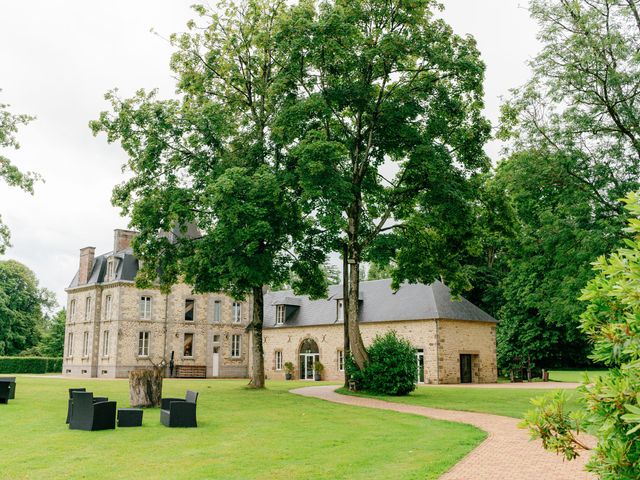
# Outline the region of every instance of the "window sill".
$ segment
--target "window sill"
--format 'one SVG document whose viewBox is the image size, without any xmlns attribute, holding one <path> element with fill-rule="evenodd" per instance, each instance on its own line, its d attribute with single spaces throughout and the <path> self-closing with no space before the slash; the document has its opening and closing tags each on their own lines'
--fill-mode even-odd
<svg viewBox="0 0 640 480">
<path fill-rule="evenodd" d="M 148 359 L 149 357 L 149 355 L 137 355 L 136 357 L 139 359 Z"/>
<path fill-rule="evenodd" d="M 109 358 L 109 355 L 105 355 L 101 356 L 101 359 L 104 360 L 109 360 L 110 356 Z"/>
<path fill-rule="evenodd" d="M 83 355 L 82 358 L 84 360 L 86 360 L 90 358 L 89 355 Z"/>
<path fill-rule="evenodd" d="M 194 360 L 194 356 L 182 356 L 181 359 L 184 360 Z"/>
</svg>

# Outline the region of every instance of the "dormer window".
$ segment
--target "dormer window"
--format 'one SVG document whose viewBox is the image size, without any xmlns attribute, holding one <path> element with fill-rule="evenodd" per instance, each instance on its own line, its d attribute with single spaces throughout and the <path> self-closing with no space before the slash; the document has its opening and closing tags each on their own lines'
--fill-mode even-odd
<svg viewBox="0 0 640 480">
<path fill-rule="evenodd" d="M 277 305 L 276 308 L 276 325 L 283 325 L 285 320 L 285 316 L 286 306 L 284 305 Z"/>
<path fill-rule="evenodd" d="M 113 258 L 108 260 L 107 265 L 107 271 L 106 278 L 107 276 L 107 281 L 112 281 L 115 277 L 115 258 L 114 260 Z"/>
<path fill-rule="evenodd" d="M 337 321 L 339 322 L 344 320 L 344 303 L 342 299 L 338 299 L 340 300 L 337 300 Z"/>
</svg>

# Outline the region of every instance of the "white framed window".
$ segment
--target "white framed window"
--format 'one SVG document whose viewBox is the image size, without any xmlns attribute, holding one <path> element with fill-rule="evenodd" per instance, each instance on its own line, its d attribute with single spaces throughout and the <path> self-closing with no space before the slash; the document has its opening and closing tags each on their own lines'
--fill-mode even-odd
<svg viewBox="0 0 640 480">
<path fill-rule="evenodd" d="M 87 357 L 89 353 L 89 332 L 85 331 L 83 335 L 83 344 L 82 355 L 83 357 Z"/>
<path fill-rule="evenodd" d="M 147 320 L 151 319 L 151 300 L 152 300 L 150 296 L 140 296 L 139 309 L 140 319 Z"/>
<path fill-rule="evenodd" d="M 112 316 L 112 297 L 111 295 L 107 295 L 105 299 L 105 320 L 110 320 Z"/>
<path fill-rule="evenodd" d="M 235 358 L 239 358 L 241 355 L 241 335 L 237 334 L 233 334 L 235 335 L 232 335 L 231 350 L 231 357 Z"/>
<path fill-rule="evenodd" d="M 219 300 L 215 300 L 213 306 L 213 322 L 217 323 L 221 322 L 221 301 Z"/>
<path fill-rule="evenodd" d="M 184 336 L 184 341 L 183 356 L 186 357 L 193 357 L 193 352 L 194 334 L 192 333 L 185 333 Z"/>
<path fill-rule="evenodd" d="M 277 305 L 276 308 L 276 325 L 283 325 L 285 320 L 285 315 L 286 309 L 285 305 Z"/>
<path fill-rule="evenodd" d="M 70 301 L 69 312 L 69 318 L 71 319 L 75 316 L 76 310 L 76 300 L 74 299 Z"/>
<path fill-rule="evenodd" d="M 74 334 L 72 333 L 68 333 L 67 340 L 67 356 L 69 357 L 73 356 L 73 344 Z"/>
<path fill-rule="evenodd" d="M 108 356 L 109 352 L 109 330 L 105 330 L 103 333 L 102 354 L 104 357 Z"/>
<path fill-rule="evenodd" d="M 85 301 L 85 319 L 88 320 L 90 319 L 91 313 L 92 301 L 91 297 L 87 297 Z"/>
<path fill-rule="evenodd" d="M 150 331 L 141 331 L 139 333 L 138 352 L 138 356 L 145 357 L 149 355 L 149 349 Z"/>
<path fill-rule="evenodd" d="M 193 299 L 186 299 L 185 301 L 184 320 L 187 321 L 193 321 L 195 317 L 195 300 Z"/>
<path fill-rule="evenodd" d="M 115 261 L 114 259 L 110 259 L 107 264 L 107 272 L 106 276 L 107 281 L 110 281 L 114 279 L 115 275 Z"/>
<path fill-rule="evenodd" d="M 337 367 L 338 371 L 343 372 L 344 370 L 344 352 L 342 349 L 338 349 L 337 352 Z"/>
<path fill-rule="evenodd" d="M 344 309 L 344 304 L 343 300 L 337 300 L 337 321 L 339 322 L 344 320 L 344 312 L 343 307 Z"/>
<path fill-rule="evenodd" d="M 275 352 L 275 370 L 280 371 L 278 370 L 282 370 L 283 366 L 283 352 L 279 350 Z"/>
<path fill-rule="evenodd" d="M 233 302 L 233 322 L 236 323 L 240 323 L 241 321 L 241 304 L 238 302 Z"/>
</svg>

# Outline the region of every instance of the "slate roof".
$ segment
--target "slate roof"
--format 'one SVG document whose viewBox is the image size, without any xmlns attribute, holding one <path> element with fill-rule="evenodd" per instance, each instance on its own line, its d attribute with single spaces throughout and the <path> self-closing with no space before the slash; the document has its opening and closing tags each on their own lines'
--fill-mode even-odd
<svg viewBox="0 0 640 480">
<path fill-rule="evenodd" d="M 137 273 L 139 265 L 137 259 L 133 254 L 132 248 L 130 248 L 119 252 L 113 257 L 116 259 L 115 272 L 115 277 L 111 281 L 124 281 L 133 282 Z M 113 252 L 108 253 L 95 257 L 91 273 L 86 284 L 83 284 L 82 287 L 95 284 L 104 283 L 107 269 L 107 260 L 112 257 Z M 78 287 L 78 280 L 79 272 L 77 272 L 68 288 L 73 288 Z"/>
<path fill-rule="evenodd" d="M 439 281 L 429 285 L 421 284 L 402 284 L 396 293 L 392 291 L 390 279 L 361 282 L 360 289 L 362 302 L 361 306 L 360 323 L 383 322 L 434 319 L 449 319 L 498 323 L 496 319 L 465 299 L 452 300 L 449 288 Z M 342 284 L 329 287 L 328 299 L 310 300 L 308 296 L 295 296 L 292 291 L 282 291 L 270 292 L 265 295 L 265 307 L 264 328 L 282 328 L 275 325 L 276 304 L 293 305 L 286 308 L 286 318 L 284 326 L 310 326 L 342 323 L 342 319 L 337 319 L 337 300 L 342 297 Z M 290 298 L 297 299 L 297 303 L 287 303 Z"/>
</svg>

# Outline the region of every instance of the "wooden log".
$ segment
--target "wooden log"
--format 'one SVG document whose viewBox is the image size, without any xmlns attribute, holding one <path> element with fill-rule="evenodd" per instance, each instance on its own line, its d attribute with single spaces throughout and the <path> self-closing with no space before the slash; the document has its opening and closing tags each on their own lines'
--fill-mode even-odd
<svg viewBox="0 0 640 480">
<path fill-rule="evenodd" d="M 159 407 L 161 403 L 163 377 L 161 368 L 154 367 L 153 369 L 147 369 L 133 370 L 129 372 L 130 407 Z"/>
</svg>

